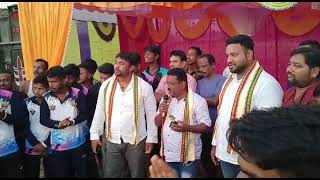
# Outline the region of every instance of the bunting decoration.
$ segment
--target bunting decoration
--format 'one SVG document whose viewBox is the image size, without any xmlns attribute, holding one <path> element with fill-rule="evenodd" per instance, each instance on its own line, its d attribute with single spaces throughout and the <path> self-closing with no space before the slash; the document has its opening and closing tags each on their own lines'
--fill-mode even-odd
<svg viewBox="0 0 320 180">
<path fill-rule="evenodd" d="M 275 11 L 282 10 L 286 10 L 298 4 L 298 2 L 259 2 L 262 6 L 268 9 L 273 10 L 277 10 Z"/>
<path fill-rule="evenodd" d="M 92 23 L 93 25 L 100 38 L 107 42 L 111 41 L 113 38 L 115 34 L 116 28 L 116 24 L 112 23 L 93 22 Z"/>
</svg>

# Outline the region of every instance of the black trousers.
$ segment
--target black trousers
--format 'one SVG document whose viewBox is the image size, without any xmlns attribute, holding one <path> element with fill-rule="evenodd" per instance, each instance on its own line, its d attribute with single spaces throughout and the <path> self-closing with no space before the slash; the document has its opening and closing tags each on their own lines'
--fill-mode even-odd
<svg viewBox="0 0 320 180">
<path fill-rule="evenodd" d="M 209 133 L 205 133 L 201 134 L 202 145 L 201 162 L 200 166 L 199 175 L 201 177 L 211 178 L 212 177 L 223 177 L 222 174 L 221 170 L 219 166 L 215 166 L 211 158 L 211 152 L 212 144 L 211 146 L 212 138 L 212 134 L 211 132 Z"/>
<path fill-rule="evenodd" d="M 52 153 L 48 154 L 48 164 L 49 166 L 48 177 L 60 178 L 65 177 L 75 177 L 84 178 L 88 177 L 87 172 L 87 161 L 86 144 L 84 144 L 79 147 L 74 149 L 63 151 L 52 151 Z"/>
<path fill-rule="evenodd" d="M 16 152 L 0 158 L 0 178 L 7 178 L 5 177 L 12 178 L 21 178 L 22 176 L 22 168 L 21 161 L 20 157 L 19 152 Z"/>
<path fill-rule="evenodd" d="M 41 177 L 40 176 L 40 165 L 42 156 L 38 155 L 29 155 L 25 154 L 24 159 L 24 177 L 37 178 Z M 44 176 L 47 177 L 48 166 L 48 162 L 47 157 L 43 157 L 43 158 Z"/>
<path fill-rule="evenodd" d="M 87 166 L 88 170 L 87 168 L 88 176 L 90 178 L 98 178 L 99 176 L 98 168 L 97 165 L 95 157 L 95 155 L 92 150 L 91 146 L 91 142 L 89 138 L 86 143 L 87 160 Z"/>
</svg>

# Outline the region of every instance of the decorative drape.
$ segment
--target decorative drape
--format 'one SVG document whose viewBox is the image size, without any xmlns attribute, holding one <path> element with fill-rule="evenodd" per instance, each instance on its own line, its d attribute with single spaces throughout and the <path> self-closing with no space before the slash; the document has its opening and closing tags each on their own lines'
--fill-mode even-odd
<svg viewBox="0 0 320 180">
<path fill-rule="evenodd" d="M 115 34 L 116 28 L 116 24 L 110 23 L 104 23 L 92 22 L 92 23 L 94 27 L 101 39 L 102 39 L 107 42 L 111 41 L 113 38 Z"/>
<path fill-rule="evenodd" d="M 261 23 L 271 14 L 277 28 L 281 31 L 292 36 L 299 36 L 311 32 L 320 22 L 320 4 L 318 10 L 315 6 L 315 4 L 305 3 L 300 3 L 292 8 L 280 11 L 271 11 L 265 8 L 259 8 L 251 4 L 240 5 L 236 3 L 231 3 L 227 5 L 220 4 L 219 6 L 211 6 L 206 9 L 201 16 L 192 18 L 170 17 L 165 16 L 165 19 L 169 19 L 174 21 L 175 27 L 182 37 L 191 40 L 196 39 L 206 32 L 213 18 L 217 19 L 222 31 L 231 36 L 238 34 L 246 34 L 251 35 L 258 31 L 261 27 Z M 153 41 L 160 44 L 168 36 L 169 30 L 168 22 L 157 23 L 158 29 L 157 31 L 154 26 L 151 19 L 158 19 L 160 18 L 155 18 L 140 16 L 133 17 L 121 15 L 118 15 L 123 23 L 124 29 L 132 39 L 137 39 L 139 35 L 144 34 L 146 28 Z M 285 9 L 296 4 L 297 3 L 274 3 L 280 8 Z M 143 26 L 146 21 L 147 27 Z M 224 10 L 228 7 L 228 11 Z M 157 9 L 154 6 L 153 9 Z"/>
<path fill-rule="evenodd" d="M 284 10 L 292 7 L 296 5 L 298 3 L 296 2 L 259 2 L 261 5 L 269 9 L 276 10 Z"/>
<path fill-rule="evenodd" d="M 73 9 L 73 15 L 72 19 L 74 20 L 83 21 L 88 21 L 101 22 L 112 23 L 116 24 L 117 22 L 117 17 L 115 14 L 111 14 L 107 12 L 100 12 L 94 11 L 94 12 L 86 10 L 86 9 L 81 10 L 74 8 Z"/>
<path fill-rule="evenodd" d="M 312 31 L 319 23 L 320 21 L 320 17 L 318 13 L 313 11 L 305 11 L 294 9 L 290 9 L 286 11 L 276 11 L 272 13 L 273 18 L 275 23 L 279 30 L 289 35 L 294 36 L 300 36 Z"/>
<path fill-rule="evenodd" d="M 87 9 L 90 11 L 97 11 L 102 12 L 107 10 L 112 11 L 129 11 L 136 10 L 135 8 L 139 6 L 143 6 L 144 7 L 149 6 L 162 7 L 166 7 L 173 8 L 179 10 L 187 10 L 192 8 L 199 4 L 199 2 L 79 2 L 74 5 L 79 9 Z"/>
<path fill-rule="evenodd" d="M 90 57 L 97 62 L 98 66 L 106 62 L 110 63 L 114 63 L 115 57 L 120 51 L 118 26 L 112 24 L 107 27 L 115 26 L 115 32 L 112 40 L 107 42 L 100 37 L 95 28 L 92 22 L 81 22 L 86 24 L 82 30 L 81 29 L 82 33 L 78 32 L 77 23 L 78 25 L 79 21 L 73 19 L 70 31 L 70 36 L 68 40 L 65 56 L 64 60 L 61 65 L 64 66 L 70 63 L 73 63 L 77 65 L 81 63 L 82 53 L 86 53 L 85 56 Z M 88 42 L 85 43 L 79 39 L 84 39 L 88 37 Z M 99 79 L 99 73 L 96 73 L 95 79 Z M 89 48 L 82 52 L 84 47 Z M 107 31 L 104 32 L 108 33 Z"/>
<path fill-rule="evenodd" d="M 167 37 L 170 30 L 171 19 L 169 18 L 147 18 L 147 27 L 149 35 L 152 40 L 157 43 L 161 43 L 166 40 Z"/>
<path fill-rule="evenodd" d="M 204 16 L 198 19 L 196 23 L 193 19 L 187 19 L 177 18 L 174 20 L 176 29 L 177 29 L 180 34 L 187 39 L 191 40 L 199 38 L 202 35 L 206 32 L 212 20 L 205 15 Z"/>
<path fill-rule="evenodd" d="M 287 87 L 287 77 L 286 70 L 290 55 L 291 50 L 297 47 L 302 40 L 311 39 L 319 40 L 320 34 L 320 27 L 318 26 L 312 30 L 300 36 L 290 36 L 278 29 L 271 14 L 269 14 L 260 24 L 261 27 L 252 36 L 255 42 L 255 55 L 264 69 L 278 80 L 284 89 Z M 193 40 L 189 40 L 181 35 L 176 28 L 174 22 L 172 21 L 169 33 L 165 41 L 159 44 L 161 48 L 161 65 L 168 68 L 170 51 L 177 49 L 185 51 L 191 46 L 197 46 L 202 49 L 204 53 L 209 53 L 215 56 L 216 62 L 216 72 L 221 73 L 227 65 L 225 54 L 225 42 L 229 36 L 222 28 L 220 19 L 212 19 L 211 23 L 206 32 L 200 37 Z M 120 44 L 120 49 L 124 51 L 136 51 L 142 56 L 142 71 L 146 66 L 143 57 L 143 48 L 148 45 L 155 44 L 151 37 L 146 33 L 135 40 L 130 38 L 124 29 L 123 23 L 120 19 L 119 24 Z M 145 25 L 142 29 L 148 28 Z"/>
<path fill-rule="evenodd" d="M 144 22 L 145 22 L 143 17 L 139 16 L 140 17 L 136 17 L 136 22 L 131 23 L 133 18 L 128 19 L 128 17 L 124 16 L 118 16 L 118 18 L 120 18 L 123 23 L 123 25 L 125 28 L 125 30 L 131 39 L 137 39 L 139 35 L 140 35 L 143 30 Z"/>
<path fill-rule="evenodd" d="M 33 79 L 33 74 L 32 65 L 34 60 L 38 58 L 42 58 L 48 61 L 50 67 L 51 66 L 60 65 L 63 58 L 67 40 L 68 32 L 70 28 L 72 14 L 73 2 L 19 2 L 18 4 L 19 12 L 19 20 L 21 32 L 20 31 L 23 54 L 27 80 L 28 79 Z"/>
<path fill-rule="evenodd" d="M 83 21 L 76 21 L 77 27 L 78 36 L 80 51 L 81 59 L 81 63 L 86 61 L 87 59 L 91 58 L 91 52 L 89 36 L 88 30 L 88 26 L 87 22 Z"/>
</svg>

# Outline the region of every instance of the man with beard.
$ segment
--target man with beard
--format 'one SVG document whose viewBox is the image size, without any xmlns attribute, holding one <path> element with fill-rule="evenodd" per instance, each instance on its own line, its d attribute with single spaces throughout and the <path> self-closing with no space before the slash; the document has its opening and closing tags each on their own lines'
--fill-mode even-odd
<svg viewBox="0 0 320 180">
<path fill-rule="evenodd" d="M 215 169 L 210 157 L 210 150 L 212 134 L 216 119 L 217 115 L 217 110 L 218 100 L 219 94 L 224 83 L 226 78 L 221 75 L 215 73 L 215 57 L 209 54 L 205 54 L 200 56 L 199 56 L 197 60 L 197 64 L 199 68 L 199 74 L 204 77 L 197 81 L 197 93 L 206 100 L 208 105 L 211 122 L 211 128 L 207 128 L 209 130 L 202 134 L 201 138 L 203 143 L 201 158 L 202 163 L 203 167 L 201 170 L 205 171 L 206 177 L 215 177 L 214 173 Z"/>
<path fill-rule="evenodd" d="M 236 119 L 241 117 L 254 109 L 263 109 L 273 107 L 278 107 L 282 105 L 283 91 L 276 79 L 263 70 L 258 61 L 254 56 L 254 43 L 250 36 L 244 35 L 238 35 L 228 39 L 226 42 L 226 51 L 228 66 L 232 74 L 228 78 L 224 84 L 219 96 L 218 115 L 215 125 L 212 142 L 211 158 L 217 166 L 219 158 L 221 167 L 224 177 L 235 178 L 241 170 L 238 163 L 238 154 L 232 150 L 228 143 L 226 136 L 226 133 L 230 123 Z"/>
<path fill-rule="evenodd" d="M 306 47 L 313 48 L 315 49 L 319 49 L 320 51 L 320 45 L 318 41 L 316 40 L 305 40 L 299 43 L 299 47 L 297 48 Z M 287 89 L 292 88 L 293 86 L 291 82 L 289 80 L 287 84 Z"/>
<path fill-rule="evenodd" d="M 46 60 L 42 59 L 36 59 L 33 65 L 33 72 L 34 78 L 40 75 L 45 75 L 45 74 L 48 69 L 48 62 Z M 20 86 L 20 92 L 23 92 L 29 96 L 27 97 L 31 97 L 35 95 L 34 94 L 32 88 L 33 87 L 32 85 L 33 81 L 31 80 L 25 80 L 27 81 L 23 81 Z"/>
<path fill-rule="evenodd" d="M 312 48 L 306 47 L 302 47 L 292 51 L 290 60 L 287 69 L 288 77 L 288 81 L 295 87 L 289 88 L 285 93 L 283 101 L 283 106 L 287 107 L 293 104 L 301 104 L 305 105 L 310 103 L 313 99 L 313 94 L 315 90 L 319 84 L 318 78 L 320 75 L 320 50 Z"/>
</svg>

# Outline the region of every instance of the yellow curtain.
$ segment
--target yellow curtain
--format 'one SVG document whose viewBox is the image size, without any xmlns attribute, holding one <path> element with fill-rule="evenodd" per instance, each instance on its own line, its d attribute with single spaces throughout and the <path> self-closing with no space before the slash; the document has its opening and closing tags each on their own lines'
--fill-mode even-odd
<svg viewBox="0 0 320 180">
<path fill-rule="evenodd" d="M 27 79 L 33 79 L 32 66 L 34 60 L 38 58 L 42 58 L 48 61 L 50 67 L 53 66 L 60 65 L 62 61 L 65 51 L 67 38 L 72 18 L 73 2 L 19 2 L 18 5 L 19 20 L 21 32 L 21 40 L 24 62 L 26 74 Z"/>
</svg>

